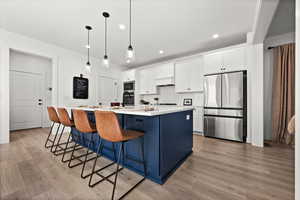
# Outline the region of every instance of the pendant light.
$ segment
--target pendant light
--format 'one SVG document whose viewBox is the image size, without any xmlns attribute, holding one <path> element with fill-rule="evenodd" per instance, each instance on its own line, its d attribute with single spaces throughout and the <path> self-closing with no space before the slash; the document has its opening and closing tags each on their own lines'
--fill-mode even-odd
<svg viewBox="0 0 300 200">
<path fill-rule="evenodd" d="M 85 26 L 86 31 L 87 29 L 88 35 L 88 39 L 86 47 L 87 49 L 87 61 L 85 69 L 87 73 L 90 73 L 91 71 L 90 56 L 90 32 L 92 29 L 92 27 L 87 25 L 88 26 Z"/>
<path fill-rule="evenodd" d="M 110 15 L 108 14 L 110 13 L 104 12 L 102 14 L 105 20 L 105 51 L 103 61 L 103 66 L 107 68 L 109 67 L 109 61 L 107 53 L 107 17 L 108 19 Z"/>
<path fill-rule="evenodd" d="M 133 60 L 135 59 L 135 55 L 132 45 L 132 0 L 129 0 L 129 44 L 126 54 L 127 59 L 129 60 Z"/>
</svg>

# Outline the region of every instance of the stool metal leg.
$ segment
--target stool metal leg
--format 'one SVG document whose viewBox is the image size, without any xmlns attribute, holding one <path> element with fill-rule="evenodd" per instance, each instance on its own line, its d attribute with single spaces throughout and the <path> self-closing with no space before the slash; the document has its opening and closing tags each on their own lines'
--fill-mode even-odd
<svg viewBox="0 0 300 200">
<path fill-rule="evenodd" d="M 53 152 L 53 147 L 54 147 L 57 136 L 61 125 L 60 123 L 58 127 L 54 138 L 53 141 L 51 148 L 51 151 L 53 154 L 54 150 Z"/>
<path fill-rule="evenodd" d="M 69 134 L 65 148 L 63 154 L 61 161 L 62 162 L 64 163 L 68 161 L 69 160 L 64 160 L 64 159 L 66 152 L 67 149 L 71 138 L 71 133 L 69 133 Z"/>
<path fill-rule="evenodd" d="M 92 174 L 90 173 L 86 175 L 83 175 L 83 174 L 87 160 L 87 158 L 89 154 L 88 155 L 90 146 L 91 142 L 92 144 L 92 139 L 93 135 L 91 132 L 90 136 L 91 134 L 89 141 L 87 151 L 85 155 L 85 157 L 81 173 L 81 178 L 85 179 L 86 178 Z"/>
<path fill-rule="evenodd" d="M 63 128 L 60 134 L 57 144 L 56 143 L 55 149 L 53 153 L 56 153 L 57 152 L 57 148 L 60 144 L 60 141 L 64 131 L 65 127 L 63 124 Z"/>
<path fill-rule="evenodd" d="M 141 148 L 141 153 L 142 161 L 137 163 L 142 163 L 143 165 L 144 171 L 144 175 L 143 179 L 142 179 L 133 186 L 124 194 L 119 198 L 119 200 L 122 199 L 134 189 L 146 179 L 146 165 L 144 157 L 144 138 L 141 138 L 140 142 Z M 126 157 L 125 155 L 124 160 Z M 124 153 L 124 148 L 123 151 Z M 117 181 L 116 179 L 115 182 Z M 113 195 L 112 198 L 113 200 Z M 115 188 L 115 185 L 114 186 Z M 114 194 L 114 191 L 113 192 Z"/>
<path fill-rule="evenodd" d="M 66 143 L 66 145 L 62 153 L 62 155 L 63 155 L 61 160 L 63 163 L 68 162 L 69 162 L 71 158 L 66 160 L 64 158 L 67 152 L 68 153 L 72 152 L 72 150 L 67 150 L 69 149 L 73 149 L 73 148 L 75 145 L 75 150 L 73 151 L 76 151 L 85 148 L 83 147 L 79 147 L 81 146 L 75 143 L 74 145 L 74 146 L 73 146 L 69 147 L 69 143 L 73 142 L 70 140 L 72 140 L 71 137 L 72 134 L 70 132 L 69 135 L 68 139 Z M 61 154 L 60 152 L 59 154 Z M 80 148 L 77 148 L 78 147 Z"/>
<path fill-rule="evenodd" d="M 111 199 L 113 200 L 114 198 L 115 191 L 117 180 L 119 169 L 120 159 L 121 155 L 124 150 L 123 146 L 124 144 L 124 142 L 121 142 L 121 146 L 120 146 L 118 158 L 117 162 L 116 173 L 114 181 L 113 190 Z"/>
<path fill-rule="evenodd" d="M 100 142 L 97 149 L 96 153 L 97 155 L 95 160 L 93 166 L 91 174 L 89 181 L 89 187 L 91 187 L 94 185 L 92 184 L 91 183 L 94 173 L 95 169 L 98 158 L 99 157 L 102 155 L 99 155 L 100 150 L 102 147 L 102 139 L 100 139 Z"/>
<path fill-rule="evenodd" d="M 104 147 L 104 144 L 101 139 L 96 152 L 97 154 L 97 156 L 94 162 L 91 174 L 89 181 L 89 187 L 93 187 L 98 184 L 105 180 L 112 184 L 114 184 L 114 182 L 109 179 L 112 176 L 116 174 L 116 172 L 112 172 L 112 173 L 106 176 L 103 176 L 103 175 L 98 172 L 100 172 L 105 169 L 115 164 L 115 162 L 114 161 L 107 165 L 97 170 L 95 170 L 96 165 L 97 161 L 98 158 L 102 156 L 102 151 Z M 94 175 L 95 174 L 101 177 L 102 178 L 98 181 L 92 184 L 92 180 Z M 119 171 L 120 171 L 124 169 L 123 167 L 118 170 Z M 113 144 L 113 150 L 115 153 L 115 149 Z M 116 161 L 116 156 L 115 159 Z"/>
<path fill-rule="evenodd" d="M 50 138 L 53 128 L 55 124 L 55 122 L 53 122 L 51 126 L 50 131 L 46 140 L 45 144 L 45 148 L 50 148 L 52 145 L 47 146 L 48 142 L 48 141 L 52 142 L 54 141 L 50 140 Z"/>
<path fill-rule="evenodd" d="M 81 145 L 79 143 L 78 146 L 74 145 L 72 151 L 71 156 L 69 160 L 68 167 L 71 168 L 78 166 L 82 164 L 85 164 L 85 162 L 88 162 L 92 160 L 96 159 L 96 156 L 92 158 L 88 159 L 84 161 L 79 158 L 81 158 L 92 154 L 95 152 L 88 152 L 85 154 L 78 156 L 74 156 L 75 149 L 76 150 L 78 150 L 82 148 L 77 149 L 75 148 Z M 75 159 L 80 161 L 79 163 L 72 165 L 71 166 L 71 161 L 74 160 L 75 160 Z M 83 148 L 85 148 L 84 146 Z"/>
</svg>

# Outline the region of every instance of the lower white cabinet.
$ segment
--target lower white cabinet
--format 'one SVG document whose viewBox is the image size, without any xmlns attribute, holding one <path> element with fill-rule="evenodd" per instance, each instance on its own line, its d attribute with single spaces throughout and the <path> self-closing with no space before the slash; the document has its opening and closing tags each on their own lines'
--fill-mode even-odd
<svg viewBox="0 0 300 200">
<path fill-rule="evenodd" d="M 195 107 L 195 108 L 193 112 L 193 131 L 196 132 L 203 134 L 203 107 Z"/>
</svg>

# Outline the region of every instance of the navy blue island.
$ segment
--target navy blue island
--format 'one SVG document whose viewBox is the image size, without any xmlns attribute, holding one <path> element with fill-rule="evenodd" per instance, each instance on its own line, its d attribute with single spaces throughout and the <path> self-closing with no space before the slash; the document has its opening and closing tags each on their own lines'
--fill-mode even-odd
<svg viewBox="0 0 300 200">
<path fill-rule="evenodd" d="M 113 111 L 117 114 L 120 124 L 124 129 L 128 129 L 142 131 L 145 133 L 144 138 L 144 153 L 147 169 L 147 178 L 162 185 L 167 179 L 185 160 L 192 152 L 193 142 L 193 107 L 181 107 L 158 107 L 153 111 L 144 111 L 144 109 L 135 107 L 118 109 L 104 108 L 68 108 L 71 109 L 83 109 L 88 113 L 89 119 L 95 123 L 94 110 L 109 110 Z M 129 156 L 134 159 L 140 160 L 140 146 L 138 141 L 134 140 L 127 143 L 125 147 L 126 156 Z M 124 166 L 142 175 L 143 171 L 142 166 L 128 159 L 124 162 Z M 104 141 L 103 156 L 112 160 L 114 159 L 113 152 L 109 151 L 112 147 L 112 143 Z M 80 136 L 75 138 L 81 138 L 80 141 L 75 141 L 87 147 L 86 134 L 79 132 L 76 128 L 72 128 L 71 133 Z M 96 152 L 96 149 L 100 138 L 98 134 L 94 134 L 93 142 L 95 141 L 90 149 Z M 115 147 L 116 151 L 119 147 Z"/>
</svg>

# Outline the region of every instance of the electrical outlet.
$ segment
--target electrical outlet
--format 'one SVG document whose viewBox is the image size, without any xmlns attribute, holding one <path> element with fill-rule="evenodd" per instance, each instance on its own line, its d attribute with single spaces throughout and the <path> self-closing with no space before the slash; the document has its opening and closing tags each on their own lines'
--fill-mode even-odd
<svg viewBox="0 0 300 200">
<path fill-rule="evenodd" d="M 186 120 L 190 120 L 190 115 L 186 115 Z"/>
</svg>

